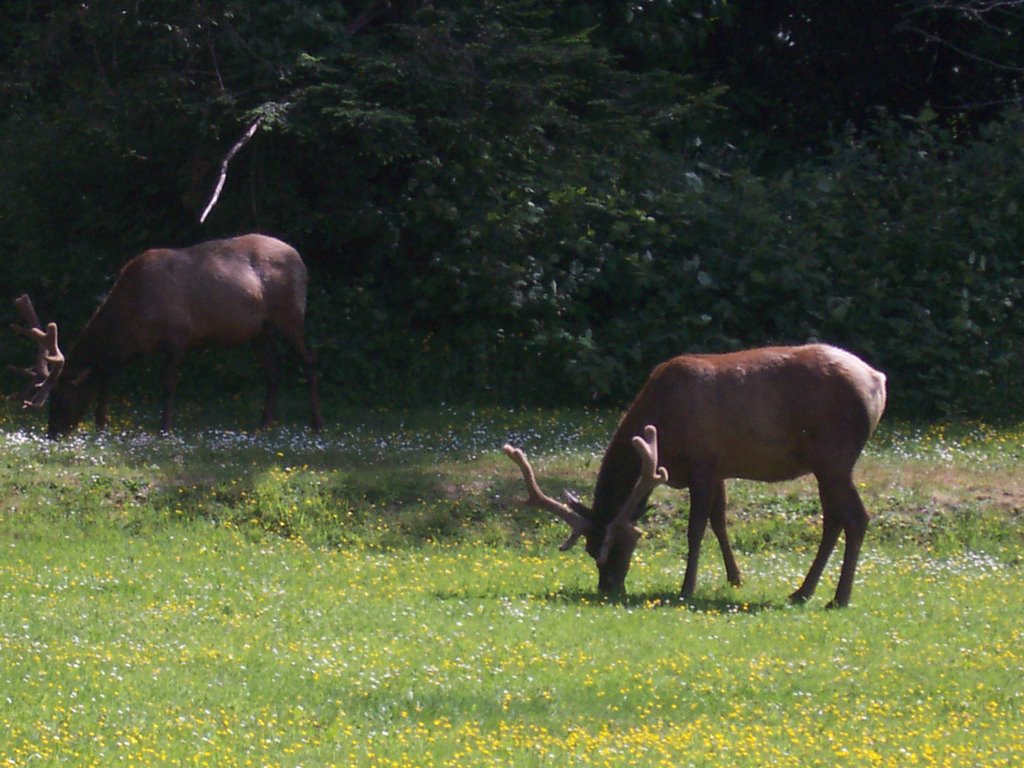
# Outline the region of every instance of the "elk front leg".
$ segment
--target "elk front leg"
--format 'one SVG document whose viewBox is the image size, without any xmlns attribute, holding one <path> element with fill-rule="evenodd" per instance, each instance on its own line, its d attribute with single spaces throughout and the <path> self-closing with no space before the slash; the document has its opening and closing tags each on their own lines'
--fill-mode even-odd
<svg viewBox="0 0 1024 768">
<path fill-rule="evenodd" d="M 680 595 L 681 599 L 689 599 L 695 590 L 701 545 L 717 492 L 715 481 L 698 479 L 690 481 L 690 508 L 687 533 L 688 544 L 687 563 Z"/>
</svg>

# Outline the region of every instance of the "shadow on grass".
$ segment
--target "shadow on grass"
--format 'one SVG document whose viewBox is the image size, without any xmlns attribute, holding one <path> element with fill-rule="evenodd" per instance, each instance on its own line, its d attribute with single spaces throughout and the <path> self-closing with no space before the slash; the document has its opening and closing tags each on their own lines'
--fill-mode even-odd
<svg viewBox="0 0 1024 768">
<path fill-rule="evenodd" d="M 537 596 L 547 602 L 595 606 L 605 605 L 632 608 L 669 608 L 680 609 L 701 613 L 736 614 L 748 614 L 752 615 L 771 610 L 791 610 L 795 607 L 784 601 L 780 602 L 763 600 L 753 601 L 742 601 L 723 595 L 715 595 L 685 599 L 680 598 L 677 592 L 655 591 L 632 593 L 622 596 L 609 596 L 597 592 L 584 590 L 567 590 Z"/>
</svg>

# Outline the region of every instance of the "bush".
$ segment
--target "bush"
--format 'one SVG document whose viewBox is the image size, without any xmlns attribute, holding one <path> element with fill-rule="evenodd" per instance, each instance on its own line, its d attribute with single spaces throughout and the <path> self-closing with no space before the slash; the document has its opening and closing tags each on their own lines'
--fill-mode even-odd
<svg viewBox="0 0 1024 768">
<path fill-rule="evenodd" d="M 74 337 L 123 261 L 140 250 L 259 229 L 296 244 L 310 267 L 309 333 L 320 356 L 325 395 L 352 403 L 420 404 L 447 401 L 621 404 L 630 398 L 653 365 L 675 354 L 821 339 L 847 346 L 890 376 L 891 409 L 907 414 L 1019 412 L 1024 381 L 1022 227 L 1024 117 L 1014 111 L 968 138 L 929 122 L 880 118 L 871 130 L 842 137 L 827 154 L 801 156 L 768 175 L 751 170 L 779 165 L 737 150 L 720 138 L 738 123 L 720 109 L 722 89 L 615 57 L 598 29 L 572 30 L 535 0 L 491 0 L 464 8 L 458 3 L 398 12 L 392 22 L 353 37 L 339 4 L 264 4 L 170 4 L 165 11 L 104 9 L 11 16 L 25 43 L 8 54 L 0 151 L 0 245 L 11 256 L 0 264 L 0 283 L 34 293 L 41 316 L 60 320 L 66 343 Z M 257 115 L 264 126 L 234 161 L 222 198 L 204 228 L 195 223 L 226 150 Z M 9 334 L 0 347 L 10 361 L 32 356 Z M 96 78 L 97 61 L 112 63 L 106 80 Z M 220 66 L 195 68 L 211 52 Z"/>
</svg>

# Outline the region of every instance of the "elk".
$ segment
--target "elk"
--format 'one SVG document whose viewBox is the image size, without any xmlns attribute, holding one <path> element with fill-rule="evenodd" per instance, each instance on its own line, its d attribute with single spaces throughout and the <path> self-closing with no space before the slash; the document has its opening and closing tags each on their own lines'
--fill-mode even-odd
<svg viewBox="0 0 1024 768">
<path fill-rule="evenodd" d="M 695 591 L 701 543 L 709 521 L 719 543 L 729 583 L 739 585 L 742 580 L 726 530 L 726 479 L 738 478 L 774 482 L 815 475 L 824 521 L 819 549 L 802 584 L 789 598 L 799 604 L 811 598 L 841 532 L 846 536 L 843 561 L 832 607 L 848 605 L 858 560 L 869 519 L 853 481 L 853 467 L 883 414 L 886 400 L 886 377 L 846 350 L 822 344 L 759 348 L 724 354 L 678 355 L 655 368 L 621 419 L 602 459 L 590 508 L 569 493 L 564 503 L 541 492 L 524 452 L 507 444 L 503 450 L 520 468 L 527 488 L 529 504 L 554 513 L 570 525 L 571 533 L 560 548 L 564 551 L 584 536 L 588 553 L 597 563 L 601 593 L 622 594 L 632 555 L 640 534 L 634 523 L 643 515 L 649 495 L 658 485 L 689 489 L 688 554 L 680 598 L 689 600 Z"/>
<path fill-rule="evenodd" d="M 296 249 L 277 239 L 256 233 L 226 239 L 209 241 L 184 249 L 150 249 L 131 259 L 122 267 L 110 291 L 89 320 L 66 360 L 58 345 L 57 325 L 50 322 L 44 331 L 26 294 L 14 301 L 27 327 L 11 326 L 18 332 L 36 339 L 40 348 L 35 367 L 23 371 L 32 381 L 24 405 L 38 407 L 51 399 L 47 433 L 52 439 L 76 429 L 91 401 L 96 398 L 95 422 L 99 431 L 107 424 L 110 385 L 117 372 L 131 359 L 163 352 L 166 360 L 162 376 L 163 404 L 160 431 L 170 431 L 179 367 L 188 348 L 216 343 L 234 346 L 251 340 L 268 381 L 261 426 L 269 426 L 276 417 L 279 377 L 274 335 L 275 328 L 300 355 L 308 383 L 312 429 L 322 428 L 315 367 L 303 336 L 308 274 Z"/>
</svg>

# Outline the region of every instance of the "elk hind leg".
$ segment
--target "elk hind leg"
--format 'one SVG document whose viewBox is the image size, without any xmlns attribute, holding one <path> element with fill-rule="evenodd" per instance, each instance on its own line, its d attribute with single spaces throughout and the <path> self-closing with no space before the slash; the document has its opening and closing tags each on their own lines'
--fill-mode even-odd
<svg viewBox="0 0 1024 768">
<path fill-rule="evenodd" d="M 270 326 L 264 325 L 253 340 L 254 351 L 267 380 L 267 386 L 263 410 L 260 423 L 261 428 L 268 428 L 277 417 L 280 385 L 280 367 L 275 340 Z"/>
<path fill-rule="evenodd" d="M 720 481 L 718 485 L 710 511 L 710 521 L 712 529 L 719 543 L 723 558 L 728 582 L 734 586 L 740 586 L 742 582 L 742 575 L 736 561 L 727 532 L 726 513 L 727 495 L 724 481 Z"/>
<path fill-rule="evenodd" d="M 160 431 L 165 433 L 170 431 L 171 427 L 174 402 L 181 363 L 184 355 L 184 350 L 177 347 L 167 348 L 167 356 L 162 375 L 162 387 L 163 401 Z"/>
<path fill-rule="evenodd" d="M 810 568 L 801 586 L 789 596 L 790 603 L 801 604 L 809 600 L 813 595 L 821 576 L 834 548 L 842 528 L 842 522 L 826 510 L 823 514 L 823 524 L 822 535 L 818 550 Z"/>
<path fill-rule="evenodd" d="M 792 603 L 804 603 L 813 595 L 841 532 L 845 533 L 844 559 L 836 595 L 829 607 L 848 605 L 860 549 L 867 527 L 867 515 L 850 477 L 831 479 L 818 477 L 819 495 L 823 513 L 822 538 L 816 555 L 801 587 L 789 597 Z"/>
<path fill-rule="evenodd" d="M 109 420 L 109 408 L 110 392 L 109 381 L 105 379 L 100 382 L 97 391 L 97 396 L 95 412 L 95 422 L 97 431 L 105 431 Z"/>
<path fill-rule="evenodd" d="M 303 366 L 308 388 L 311 413 L 310 427 L 315 431 L 319 431 L 324 424 L 321 412 L 318 391 L 318 380 L 314 356 L 305 343 L 303 323 L 300 319 L 287 325 L 278 326 L 289 345 L 293 347 L 300 357 Z"/>
<path fill-rule="evenodd" d="M 827 607 L 845 607 L 849 603 L 860 552 L 869 522 L 869 517 L 851 478 L 828 486 L 827 490 L 821 490 L 823 507 L 828 503 L 837 509 L 836 516 L 840 518 L 844 533 L 845 545 L 842 565 L 835 595 Z"/>
</svg>

